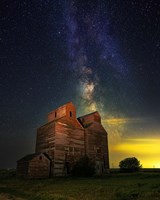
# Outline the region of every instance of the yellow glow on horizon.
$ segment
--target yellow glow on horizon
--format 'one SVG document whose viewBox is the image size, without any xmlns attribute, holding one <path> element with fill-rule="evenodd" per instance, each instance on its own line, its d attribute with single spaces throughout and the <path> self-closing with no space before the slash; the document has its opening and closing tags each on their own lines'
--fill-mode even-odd
<svg viewBox="0 0 160 200">
<path fill-rule="evenodd" d="M 160 161 L 159 163 L 156 163 L 152 166 L 155 168 L 160 168 Z"/>
<path fill-rule="evenodd" d="M 140 161 L 143 167 L 146 168 L 160 168 L 160 138 L 154 139 L 156 138 L 135 138 L 133 139 L 122 139 L 124 140 L 120 143 L 115 145 L 111 145 L 111 148 L 112 154 L 116 153 L 122 155 L 124 155 L 124 159 L 126 157 L 137 157 Z"/>
<path fill-rule="evenodd" d="M 110 158 L 110 163 L 111 167 L 118 167 L 120 161 L 125 158 L 130 157 L 135 157 L 139 160 L 143 167 L 144 168 L 160 168 L 160 129 L 157 127 L 151 131 L 151 129 L 146 129 L 146 125 L 147 123 L 147 127 L 151 122 L 151 118 L 144 118 L 134 117 L 136 118 L 119 117 L 108 114 L 108 116 L 104 119 L 102 119 L 102 123 L 103 125 L 106 129 L 108 133 L 109 146 Z M 139 128 L 142 127 L 142 129 Z"/>
</svg>

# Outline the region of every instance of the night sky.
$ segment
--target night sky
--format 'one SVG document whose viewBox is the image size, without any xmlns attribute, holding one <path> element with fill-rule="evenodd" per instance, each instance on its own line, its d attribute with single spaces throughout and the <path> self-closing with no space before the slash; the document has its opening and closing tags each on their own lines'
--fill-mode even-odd
<svg viewBox="0 0 160 200">
<path fill-rule="evenodd" d="M 27 154 L 34 152 L 35 148 L 36 129 L 46 123 L 47 113 L 71 100 L 77 107 L 77 117 L 84 114 L 98 110 L 102 117 L 103 124 L 109 133 L 110 167 L 117 167 L 120 160 L 126 157 L 135 156 L 139 159 L 144 167 L 160 167 L 160 54 L 160 1 L 150 0 L 94 0 L 90 1 L 74 0 L 11 0 L 2 0 L 0 7 L 0 128 L 0 168 L 8 168 L 17 166 L 15 161 Z"/>
</svg>

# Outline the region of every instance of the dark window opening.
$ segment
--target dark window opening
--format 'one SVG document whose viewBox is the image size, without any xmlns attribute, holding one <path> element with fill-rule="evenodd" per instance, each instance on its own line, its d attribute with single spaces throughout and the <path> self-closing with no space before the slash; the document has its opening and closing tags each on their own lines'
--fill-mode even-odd
<svg viewBox="0 0 160 200">
<path fill-rule="evenodd" d="M 101 148 L 97 148 L 97 153 L 101 153 Z"/>
<path fill-rule="evenodd" d="M 55 119 L 57 117 L 57 113 L 55 111 Z"/>
<path fill-rule="evenodd" d="M 70 110 L 70 117 L 72 117 L 72 112 Z"/>
<path fill-rule="evenodd" d="M 42 156 L 41 157 L 40 155 L 39 160 L 42 160 Z"/>
</svg>

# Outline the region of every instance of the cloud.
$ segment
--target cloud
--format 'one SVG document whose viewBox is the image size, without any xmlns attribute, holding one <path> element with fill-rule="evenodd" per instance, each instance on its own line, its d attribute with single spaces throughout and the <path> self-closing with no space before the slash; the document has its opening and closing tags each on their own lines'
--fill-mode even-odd
<svg viewBox="0 0 160 200">
<path fill-rule="evenodd" d="M 151 139 L 152 140 L 147 142 L 140 140 L 141 141 L 136 140 L 138 141 L 133 140 L 129 139 L 131 140 L 126 140 L 120 144 L 116 145 L 115 144 L 114 150 L 120 152 L 125 152 L 127 153 L 132 152 L 133 154 L 146 155 L 152 155 L 150 154 L 159 155 L 160 153 L 160 144 L 159 146 L 160 140 L 154 141 Z"/>
<path fill-rule="evenodd" d="M 151 120 L 150 118 L 124 118 L 126 117 L 122 118 L 118 118 L 110 117 L 112 118 L 107 118 L 103 119 L 103 123 L 105 123 L 109 125 L 114 125 L 123 124 L 121 125 L 125 124 L 140 123 L 145 123 Z"/>
<path fill-rule="evenodd" d="M 135 144 L 143 143 L 147 144 L 151 143 L 158 144 L 160 143 L 160 138 L 130 138 L 125 140 L 130 143 L 137 143 Z"/>
<path fill-rule="evenodd" d="M 113 167 L 118 167 L 118 162 L 123 159 L 127 157 L 137 157 L 140 161 L 143 167 L 151 168 L 155 167 L 160 168 L 160 162 L 159 158 L 160 150 L 160 144 L 159 146 L 160 141 L 160 137 L 158 136 L 153 138 L 152 136 L 146 138 L 142 138 L 142 136 L 139 138 L 121 138 L 121 140 L 120 142 L 115 144 L 110 144 L 109 142 L 110 156 L 110 163 L 115 166 Z"/>
<path fill-rule="evenodd" d="M 137 138 L 123 139 L 123 141 L 119 144 L 118 144 L 113 147 L 112 148 L 112 153 L 115 153 L 122 154 L 126 157 L 133 156 L 138 157 L 141 161 L 143 165 L 143 167 L 153 167 L 153 165 L 158 166 L 158 160 L 160 165 L 159 157 L 160 151 L 160 137 L 156 138 L 152 138 L 152 137 L 150 138 Z"/>
<path fill-rule="evenodd" d="M 118 125 L 122 124 L 123 126 L 123 124 L 136 123 L 140 123 L 145 121 L 147 119 L 141 118 L 110 118 L 106 119 L 103 119 L 103 123 L 105 123 L 109 125 Z"/>
</svg>

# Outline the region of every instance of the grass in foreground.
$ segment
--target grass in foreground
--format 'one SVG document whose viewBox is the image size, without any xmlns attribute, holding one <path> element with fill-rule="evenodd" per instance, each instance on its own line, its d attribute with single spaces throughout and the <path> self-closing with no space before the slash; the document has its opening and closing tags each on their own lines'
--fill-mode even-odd
<svg viewBox="0 0 160 200">
<path fill-rule="evenodd" d="M 7 195 L 7 199 L 12 199 L 19 200 L 17 199 L 38 200 L 99 200 L 146 200 L 160 200 L 160 173 L 140 173 L 132 174 L 119 174 L 107 175 L 104 177 L 98 178 L 57 178 L 41 180 L 28 180 L 22 179 L 15 177 L 2 177 L 0 180 L 0 195 Z"/>
</svg>

